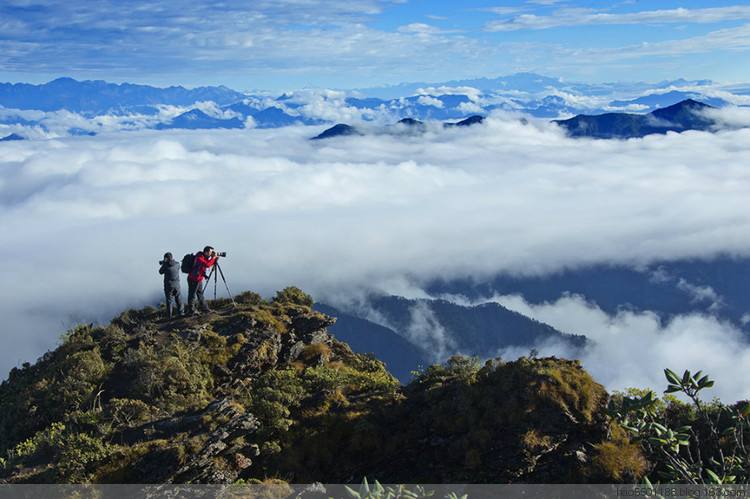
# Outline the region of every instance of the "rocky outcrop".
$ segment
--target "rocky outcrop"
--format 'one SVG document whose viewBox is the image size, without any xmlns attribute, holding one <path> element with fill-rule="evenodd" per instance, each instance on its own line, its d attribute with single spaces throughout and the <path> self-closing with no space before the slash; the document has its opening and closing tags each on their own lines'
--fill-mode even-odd
<svg viewBox="0 0 750 499">
<path fill-rule="evenodd" d="M 0 480 L 11 483 L 46 482 L 163 483 L 247 483 L 279 476 L 296 483 L 350 483 L 367 476 L 386 482 L 468 483 L 505 482 L 607 482 L 639 478 L 645 465 L 639 451 L 619 433 L 605 411 L 608 395 L 576 362 L 552 358 L 481 362 L 458 356 L 445 365 L 429 367 L 404 388 L 373 356 L 358 354 L 326 332 L 335 320 L 311 309 L 312 299 L 293 287 L 266 301 L 252 293 L 212 303 L 212 313 L 165 322 L 162 311 L 151 308 L 125 312 L 106 327 L 81 326 L 66 334 L 61 345 L 34 364 L 13 371 L 0 388 L 0 457 Z"/>
</svg>

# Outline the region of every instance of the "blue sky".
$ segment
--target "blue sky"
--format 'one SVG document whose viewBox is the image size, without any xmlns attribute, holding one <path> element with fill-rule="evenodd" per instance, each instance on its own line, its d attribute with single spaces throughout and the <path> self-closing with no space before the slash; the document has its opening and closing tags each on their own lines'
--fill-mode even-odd
<svg viewBox="0 0 750 499">
<path fill-rule="evenodd" d="M 552 0 L 258 0 L 233 1 L 177 0 L 162 2 L 150 0 L 3 0 L 0 6 L 0 80 L 42 82 L 59 76 L 168 85 L 224 84 L 242 90 L 256 89 L 281 90 L 305 87 L 361 88 L 410 81 L 432 82 L 530 71 L 579 81 L 658 80 L 682 77 L 730 82 L 750 81 L 750 4 L 737 1 L 624 1 L 607 2 Z"/>
</svg>

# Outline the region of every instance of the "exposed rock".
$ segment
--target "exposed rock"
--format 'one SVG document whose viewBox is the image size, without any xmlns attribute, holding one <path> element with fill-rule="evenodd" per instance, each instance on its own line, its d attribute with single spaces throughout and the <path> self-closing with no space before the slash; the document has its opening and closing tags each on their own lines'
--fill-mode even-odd
<svg viewBox="0 0 750 499">
<path fill-rule="evenodd" d="M 241 452 L 244 446 L 244 440 L 241 444 L 235 443 L 238 437 L 246 437 L 256 431 L 260 425 L 258 420 L 251 414 L 245 414 L 237 404 L 233 404 L 227 399 L 222 399 L 209 405 L 210 409 L 206 414 L 225 422 L 210 434 L 203 448 L 189 458 L 186 464 L 176 471 L 168 481 L 179 483 L 231 483 L 235 481 L 239 473 L 252 465 L 252 460 Z"/>
</svg>

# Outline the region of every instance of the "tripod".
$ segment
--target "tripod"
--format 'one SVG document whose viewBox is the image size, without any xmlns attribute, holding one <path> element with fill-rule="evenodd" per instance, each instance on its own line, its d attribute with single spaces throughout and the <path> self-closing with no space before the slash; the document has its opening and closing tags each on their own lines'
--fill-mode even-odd
<svg viewBox="0 0 750 499">
<path fill-rule="evenodd" d="M 213 297 L 215 301 L 217 298 L 217 286 L 218 276 L 220 275 L 228 294 L 231 301 L 234 307 L 236 307 L 236 303 L 230 290 L 222 270 L 217 260 L 209 274 L 205 285 L 203 289 L 204 293 L 208 287 L 213 275 L 214 284 Z"/>
</svg>

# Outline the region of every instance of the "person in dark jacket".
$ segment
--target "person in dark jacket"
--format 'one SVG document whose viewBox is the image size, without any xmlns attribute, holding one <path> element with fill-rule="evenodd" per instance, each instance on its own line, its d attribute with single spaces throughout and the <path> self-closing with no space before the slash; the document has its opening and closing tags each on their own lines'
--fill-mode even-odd
<svg viewBox="0 0 750 499">
<path fill-rule="evenodd" d="M 178 315 L 182 313 L 182 306 L 180 288 L 180 263 L 174 259 L 172 253 L 166 252 L 158 273 L 164 275 L 164 291 L 166 300 L 167 316 L 171 321 L 175 314 Z"/>
<path fill-rule="evenodd" d="M 196 254 L 194 260 L 192 271 L 188 275 L 188 293 L 187 314 L 194 313 L 194 301 L 197 298 L 200 309 L 205 312 L 209 311 L 204 299 L 203 281 L 208 277 L 207 271 L 218 261 L 218 256 L 212 246 L 206 246 L 203 251 Z"/>
</svg>

